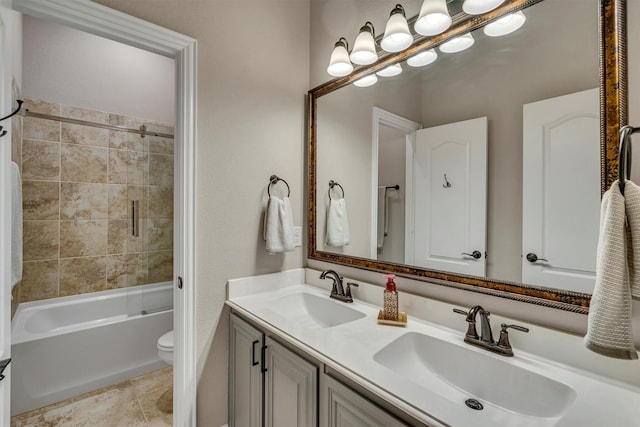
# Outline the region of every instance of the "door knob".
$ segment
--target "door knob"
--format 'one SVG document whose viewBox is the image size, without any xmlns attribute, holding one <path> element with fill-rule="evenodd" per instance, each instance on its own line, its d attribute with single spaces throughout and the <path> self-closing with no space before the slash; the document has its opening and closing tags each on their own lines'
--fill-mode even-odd
<svg viewBox="0 0 640 427">
<path fill-rule="evenodd" d="M 462 253 L 460 254 L 465 255 L 471 257 L 475 259 L 480 259 L 482 255 L 480 251 L 476 250 L 475 250 L 471 253 Z"/>
<path fill-rule="evenodd" d="M 548 260 L 546 259 L 538 258 L 538 256 L 534 253 L 528 253 L 526 256 L 527 261 L 528 261 L 531 263 L 536 263 L 537 261 L 548 262 Z"/>
</svg>

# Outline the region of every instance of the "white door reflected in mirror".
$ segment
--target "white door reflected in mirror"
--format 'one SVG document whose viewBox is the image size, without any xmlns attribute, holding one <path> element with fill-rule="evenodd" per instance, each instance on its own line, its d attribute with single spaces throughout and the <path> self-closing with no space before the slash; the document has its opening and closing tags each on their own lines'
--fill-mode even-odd
<svg viewBox="0 0 640 427">
<path fill-rule="evenodd" d="M 487 116 L 475 119 L 443 125 L 417 131 L 414 161 L 414 190 L 412 195 L 414 208 L 413 260 L 408 260 L 410 264 L 427 268 L 477 276 L 485 276 L 486 265 L 485 256 L 486 244 L 487 178 L 487 135 L 488 123 Z"/>
<path fill-rule="evenodd" d="M 523 243 L 522 262 L 523 282 L 587 293 L 592 293 L 595 281 L 596 252 L 599 228 L 600 211 L 599 92 L 597 88 L 523 105 Z"/>
</svg>

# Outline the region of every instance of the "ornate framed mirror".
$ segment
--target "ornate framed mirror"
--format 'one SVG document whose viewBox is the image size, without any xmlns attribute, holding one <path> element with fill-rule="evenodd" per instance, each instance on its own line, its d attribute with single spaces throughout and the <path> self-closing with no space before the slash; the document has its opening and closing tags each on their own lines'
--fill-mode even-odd
<svg viewBox="0 0 640 427">
<path fill-rule="evenodd" d="M 593 242 L 593 225 L 599 218 L 599 197 L 617 178 L 618 131 L 627 120 L 625 0 L 592 0 L 576 2 L 557 0 L 508 0 L 492 12 L 474 16 L 452 12 L 453 24 L 445 33 L 431 37 L 414 35 L 414 43 L 405 51 L 393 54 L 382 52 L 373 65 L 357 67 L 350 75 L 332 80 L 308 91 L 308 217 L 309 225 L 308 258 L 378 272 L 388 272 L 434 284 L 459 288 L 580 313 L 587 313 L 590 299 L 588 287 L 556 285 L 553 275 L 562 270 L 569 276 L 581 276 L 580 266 L 575 272 L 544 263 L 547 252 L 529 252 L 522 236 L 527 234 L 526 194 L 498 201 L 501 186 L 519 187 L 526 193 L 528 178 L 523 176 L 529 164 L 526 145 L 527 113 L 530 109 L 548 110 L 548 102 L 592 89 L 596 111 L 594 164 L 589 173 L 594 181 L 572 173 L 582 167 L 579 160 L 549 167 L 550 172 L 542 178 L 561 177 L 566 172 L 576 179 L 560 196 L 574 192 L 571 188 L 589 188 L 589 242 Z M 488 137 L 488 163 L 485 232 L 488 245 L 476 252 L 472 246 L 455 249 L 466 261 L 481 258 L 487 265 L 487 273 L 478 273 L 419 262 L 412 248 L 425 239 L 416 237 L 419 227 L 416 219 L 417 187 L 414 168 L 416 160 L 408 160 L 409 152 L 416 149 L 415 130 L 479 117 L 484 116 L 488 125 Z M 397 187 L 402 193 L 404 231 L 401 255 L 395 258 L 381 256 L 379 237 L 376 243 L 376 218 L 381 218 L 381 196 L 376 199 L 376 188 Z M 466 55 L 476 62 L 463 62 L 463 55 L 456 57 L 441 53 L 443 62 L 429 65 L 429 74 L 404 65 L 406 60 L 466 33 L 476 34 L 478 56 Z M 380 181 L 386 156 L 376 144 L 386 126 L 406 131 L 406 170 L 399 182 L 384 183 Z M 474 87 L 474 76 L 461 78 L 461 70 L 499 76 L 491 93 L 479 103 L 496 103 L 500 93 L 524 93 L 513 106 L 503 108 L 502 113 L 477 111 L 470 107 L 466 93 Z M 325 214 L 331 194 L 349 200 L 349 221 L 352 229 L 350 246 L 334 247 L 325 244 Z M 526 14 L 530 28 L 514 39 L 515 47 L 494 43 L 481 33 L 484 26 L 518 10 Z M 402 64 L 413 86 L 406 86 L 399 80 L 385 79 L 383 92 L 374 93 L 370 88 L 354 87 L 353 82 L 393 65 Z M 551 280 L 526 279 L 523 270 L 529 264 L 549 270 Z M 438 171 L 444 191 L 456 185 L 454 176 Z M 367 122 L 367 132 L 355 136 L 348 127 L 357 121 Z M 583 234 L 572 229 L 573 214 L 555 222 L 576 235 Z M 551 50 L 560 46 L 552 60 L 538 59 L 538 52 Z M 553 32 L 572 32 L 573 41 L 558 41 Z M 585 66 L 575 53 L 583 43 L 587 51 Z M 343 183 L 342 193 L 332 193 L 328 181 Z M 562 236 L 547 224 L 546 232 L 562 244 Z M 583 35 L 575 20 L 584 15 L 587 32 Z M 543 75 L 546 85 L 538 87 L 530 75 Z M 406 105 L 414 103 L 422 109 L 420 113 L 407 112 Z M 508 80 L 500 72 L 509 67 L 515 71 Z M 585 247 L 595 256 L 594 244 L 573 243 Z M 576 38 L 586 37 L 594 42 L 575 43 Z M 554 19 L 540 18 L 556 16 L 557 28 L 548 27 Z M 499 125 L 508 121 L 510 136 Z M 500 242 L 505 235 L 515 237 L 509 242 Z M 446 84 L 441 78 L 448 75 L 454 80 Z M 389 93 L 397 94 L 400 99 L 390 100 Z M 506 80 L 514 81 L 515 87 L 506 86 Z M 441 216 L 449 218 L 452 211 L 445 211 Z M 500 253 L 512 260 L 502 262 Z M 570 183 L 565 176 L 559 186 Z M 354 149 L 357 144 L 369 154 Z M 438 86 L 451 92 L 438 92 Z M 536 93 L 527 96 L 525 88 Z M 499 137 L 509 141 L 499 144 Z M 525 63 L 514 61 L 519 56 Z M 586 6 L 583 14 L 578 6 Z M 553 144 L 545 150 L 557 149 Z"/>
</svg>

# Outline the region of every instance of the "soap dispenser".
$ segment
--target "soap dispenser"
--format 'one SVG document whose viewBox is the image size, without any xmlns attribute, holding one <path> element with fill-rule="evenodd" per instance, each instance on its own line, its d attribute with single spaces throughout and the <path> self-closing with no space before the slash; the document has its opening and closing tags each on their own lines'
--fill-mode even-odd
<svg viewBox="0 0 640 427">
<path fill-rule="evenodd" d="M 388 277 L 387 278 L 386 288 L 384 291 L 383 307 L 384 315 L 384 320 L 391 320 L 395 321 L 398 320 L 398 294 L 394 280 L 395 275 L 389 274 L 384 276 Z"/>
</svg>

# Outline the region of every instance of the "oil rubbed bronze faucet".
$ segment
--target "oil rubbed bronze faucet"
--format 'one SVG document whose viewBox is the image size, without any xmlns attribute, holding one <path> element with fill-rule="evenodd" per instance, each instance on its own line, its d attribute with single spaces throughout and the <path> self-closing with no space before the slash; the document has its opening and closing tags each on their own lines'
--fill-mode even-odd
<svg viewBox="0 0 640 427">
<path fill-rule="evenodd" d="M 343 278 L 338 273 L 333 270 L 325 270 L 320 274 L 320 279 L 326 279 L 327 277 L 333 280 L 333 284 L 331 292 L 330 297 L 344 302 L 351 303 L 353 302 L 353 298 L 351 292 L 351 286 L 359 286 L 358 284 L 350 282 L 346 284 L 346 292 L 343 283 Z"/>
<path fill-rule="evenodd" d="M 465 336 L 464 341 L 468 343 L 488 350 L 495 353 L 506 356 L 513 356 L 513 351 L 509 341 L 507 329 L 511 328 L 523 332 L 529 332 L 528 328 L 517 325 L 508 325 L 504 323 L 501 324 L 501 331 L 497 343 L 493 338 L 492 332 L 489 319 L 490 313 L 477 304 L 468 311 L 457 309 L 452 309 L 456 313 L 465 315 L 468 323 L 468 328 Z M 479 314 L 480 318 L 480 335 L 478 335 L 476 327 L 476 319 Z"/>
</svg>

